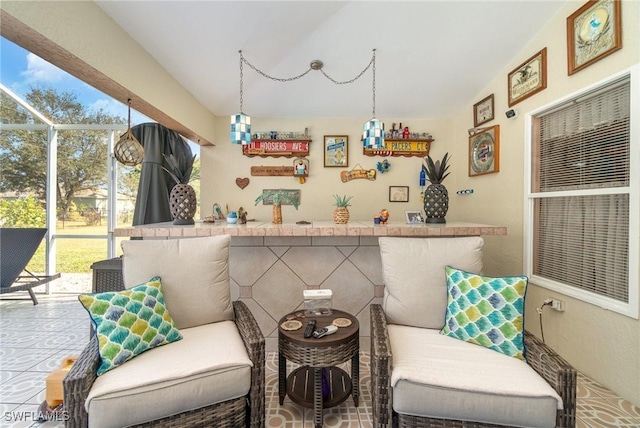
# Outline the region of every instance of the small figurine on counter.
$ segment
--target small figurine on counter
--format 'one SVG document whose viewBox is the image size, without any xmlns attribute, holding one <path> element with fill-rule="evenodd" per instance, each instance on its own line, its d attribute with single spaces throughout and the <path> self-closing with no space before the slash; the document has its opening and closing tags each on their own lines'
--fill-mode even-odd
<svg viewBox="0 0 640 428">
<path fill-rule="evenodd" d="M 410 132 L 408 127 L 404 127 L 404 128 L 402 132 L 402 137 L 403 139 L 407 139 L 410 138 Z"/>
<path fill-rule="evenodd" d="M 389 211 L 386 209 L 382 209 L 380 215 L 380 224 L 387 224 L 389 217 Z"/>
<path fill-rule="evenodd" d="M 239 224 L 246 224 L 247 222 L 247 216 L 248 212 L 243 209 L 245 208 L 241 207 L 238 210 L 238 220 Z"/>
<path fill-rule="evenodd" d="M 278 137 L 278 132 L 276 131 L 270 131 L 269 136 L 270 139 L 277 139 Z"/>
</svg>

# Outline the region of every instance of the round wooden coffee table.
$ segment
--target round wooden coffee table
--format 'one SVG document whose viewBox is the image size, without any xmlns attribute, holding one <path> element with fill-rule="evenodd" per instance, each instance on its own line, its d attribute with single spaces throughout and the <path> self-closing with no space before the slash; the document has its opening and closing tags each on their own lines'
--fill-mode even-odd
<svg viewBox="0 0 640 428">
<path fill-rule="evenodd" d="M 358 407 L 359 387 L 359 323 L 355 317 L 345 312 L 334 309 L 330 315 L 313 315 L 302 318 L 294 318 L 302 322 L 302 327 L 294 331 L 282 329 L 282 325 L 293 314 L 301 314 L 305 311 L 297 311 L 282 318 L 279 322 L 278 344 L 279 348 L 279 401 L 282 406 L 286 394 L 294 402 L 302 406 L 314 409 L 315 428 L 322 428 L 322 410 L 343 403 L 350 394 Z M 330 325 L 336 317 L 351 320 L 351 325 L 339 328 L 336 333 L 320 338 L 304 338 L 304 331 L 309 320 L 316 319 L 316 330 Z M 286 360 L 302 365 L 287 377 L 286 368 Z M 343 370 L 334 366 L 351 360 L 351 377 Z M 323 368 L 329 387 L 328 395 L 323 398 L 322 384 Z"/>
</svg>

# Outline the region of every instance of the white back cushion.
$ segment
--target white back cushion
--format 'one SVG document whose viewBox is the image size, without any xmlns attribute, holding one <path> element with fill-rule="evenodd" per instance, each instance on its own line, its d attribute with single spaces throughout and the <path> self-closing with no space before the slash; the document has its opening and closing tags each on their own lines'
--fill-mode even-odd
<svg viewBox="0 0 640 428">
<path fill-rule="evenodd" d="M 379 242 L 382 264 L 383 279 L 385 287 L 383 306 L 388 323 L 435 329 L 441 329 L 444 323 L 447 301 L 445 266 L 449 265 L 473 273 L 482 273 L 482 249 L 484 240 L 480 237 L 440 238 L 404 238 L 380 237 Z"/>
<path fill-rule="evenodd" d="M 160 276 L 166 305 L 179 329 L 187 328 L 215 322 L 233 319 L 233 310 L 231 301 L 228 263 L 229 255 L 230 235 L 209 237 L 160 240 L 139 240 L 122 242 L 123 256 L 123 276 L 125 287 L 130 288 L 147 281 L 154 276 Z"/>
</svg>

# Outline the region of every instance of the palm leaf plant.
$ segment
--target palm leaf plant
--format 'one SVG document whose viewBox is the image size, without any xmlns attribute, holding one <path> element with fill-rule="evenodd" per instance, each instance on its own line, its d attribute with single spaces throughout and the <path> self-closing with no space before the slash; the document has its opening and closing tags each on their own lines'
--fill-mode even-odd
<svg viewBox="0 0 640 428">
<path fill-rule="evenodd" d="M 282 224 L 282 216 L 281 205 L 283 201 L 286 201 L 292 205 L 293 205 L 296 210 L 298 209 L 299 202 L 297 198 L 291 195 L 290 193 L 283 189 L 279 189 L 275 190 L 267 190 L 257 197 L 255 201 L 255 205 L 256 205 L 265 199 L 271 198 L 273 202 L 272 215 L 272 224 Z"/>
<path fill-rule="evenodd" d="M 434 162 L 429 154 L 424 160 L 422 167 L 430 184 L 425 190 L 424 195 L 424 208 L 426 215 L 426 223 L 446 223 L 445 217 L 448 210 L 448 206 L 449 200 L 447 188 L 441 183 L 450 173 L 447 172 L 450 166 L 448 163 L 449 157 L 447 152 L 442 159 Z"/>
</svg>

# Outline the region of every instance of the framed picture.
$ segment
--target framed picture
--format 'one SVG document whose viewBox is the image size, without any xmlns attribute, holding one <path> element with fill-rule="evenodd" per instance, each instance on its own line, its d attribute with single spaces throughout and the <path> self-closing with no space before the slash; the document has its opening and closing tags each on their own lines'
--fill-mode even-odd
<svg viewBox="0 0 640 428">
<path fill-rule="evenodd" d="M 612 53 L 622 48 L 621 23 L 621 2 L 617 0 L 594 0 L 589 1 L 567 18 L 567 42 L 568 64 L 568 75 L 571 75 L 585 68 Z"/>
<path fill-rule="evenodd" d="M 508 105 L 510 107 L 524 100 L 541 91 L 547 87 L 547 52 L 546 47 L 521 64 L 508 74 Z"/>
<path fill-rule="evenodd" d="M 409 202 L 409 186 L 389 186 L 389 202 Z"/>
<path fill-rule="evenodd" d="M 474 176 L 491 173 L 499 172 L 499 125 L 495 125 L 473 135 L 469 137 L 469 176 Z"/>
<path fill-rule="evenodd" d="M 411 224 L 418 224 L 423 223 L 423 220 L 421 211 L 405 211 L 405 215 L 406 223 Z"/>
<path fill-rule="evenodd" d="M 328 135 L 324 137 L 324 167 L 348 167 L 348 136 L 342 135 Z"/>
<path fill-rule="evenodd" d="M 490 95 L 474 105 L 473 109 L 474 115 L 474 127 L 481 125 L 494 119 L 494 94 Z"/>
</svg>

